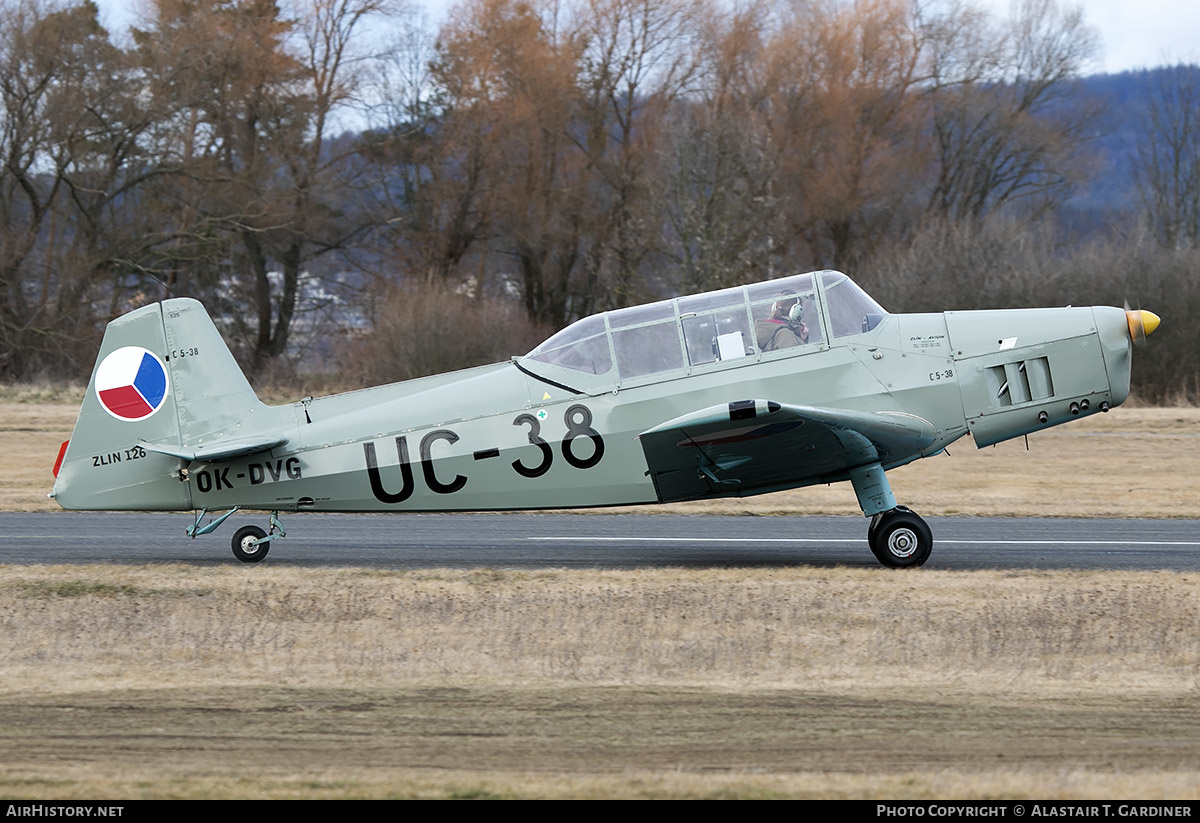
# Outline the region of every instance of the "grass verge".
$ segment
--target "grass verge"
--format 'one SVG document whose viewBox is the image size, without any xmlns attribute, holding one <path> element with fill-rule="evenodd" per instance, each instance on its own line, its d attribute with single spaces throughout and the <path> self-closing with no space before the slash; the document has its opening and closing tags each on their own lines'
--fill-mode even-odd
<svg viewBox="0 0 1200 823">
<path fill-rule="evenodd" d="M 394 572 L 238 568 L 177 567 L 6 567 L 0 585 L 0 795 L 19 797 L 883 797 L 1196 798 L 1200 784 L 1200 577 L 1175 573 L 893 572 L 869 570 L 448 571 Z"/>
</svg>

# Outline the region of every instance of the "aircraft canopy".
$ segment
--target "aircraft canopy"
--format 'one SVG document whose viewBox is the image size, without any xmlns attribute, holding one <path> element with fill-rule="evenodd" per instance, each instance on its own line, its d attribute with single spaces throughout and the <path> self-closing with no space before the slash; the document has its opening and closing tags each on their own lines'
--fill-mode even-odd
<svg viewBox="0 0 1200 823">
<path fill-rule="evenodd" d="M 824 349 L 828 340 L 870 332 L 887 313 L 846 275 L 836 271 L 822 271 L 660 301 L 585 317 L 557 333 L 530 352 L 521 362 L 543 374 L 547 365 L 574 375 L 573 382 L 589 388 L 594 382 L 606 385 L 652 376 L 660 379 L 690 373 L 698 368 L 748 358 L 758 360 Z M 807 340 L 777 351 L 763 343 L 762 331 L 778 300 L 786 306 L 799 299 L 801 308 L 800 321 L 807 330 Z M 588 380 L 586 376 L 604 377 L 603 381 Z"/>
</svg>

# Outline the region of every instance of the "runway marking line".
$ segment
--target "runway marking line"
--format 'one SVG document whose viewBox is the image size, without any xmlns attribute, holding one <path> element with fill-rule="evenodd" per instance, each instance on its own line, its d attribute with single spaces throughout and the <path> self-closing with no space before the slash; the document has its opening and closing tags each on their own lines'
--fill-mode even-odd
<svg viewBox="0 0 1200 823">
<path fill-rule="evenodd" d="M 772 537 L 750 538 L 672 537 L 615 537 L 577 536 L 536 536 L 524 538 L 531 541 L 618 542 L 659 542 L 762 543 L 863 543 L 865 538 L 784 538 Z M 1082 545 L 1101 546 L 1105 545 L 1120 546 L 1200 546 L 1200 541 L 1127 541 L 1115 540 L 985 540 L 935 539 L 937 544 L 985 545 Z"/>
</svg>

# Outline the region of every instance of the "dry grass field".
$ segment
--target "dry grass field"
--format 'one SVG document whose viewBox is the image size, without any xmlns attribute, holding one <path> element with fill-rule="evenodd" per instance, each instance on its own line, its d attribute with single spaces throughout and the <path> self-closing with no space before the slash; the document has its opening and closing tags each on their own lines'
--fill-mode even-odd
<svg viewBox="0 0 1200 823">
<path fill-rule="evenodd" d="M 173 566 L 160 567 L 7 567 L 0 585 L 0 794 L 10 797 L 869 797 L 1197 798 L 1200 790 L 1200 576 L 1150 573 L 890 573 L 882 569 L 388 572 Z"/>
<path fill-rule="evenodd" d="M 7 798 L 430 797 L 1200 798 L 1200 576 L 1164 572 L 893 572 L 870 569 L 763 569 L 517 572 L 504 570 L 392 572 L 271 568 L 267 566 L 0 567 L 0 796 Z M 1123 408 L 1017 443 L 976 452 L 968 441 L 892 474 L 898 496 L 924 514 L 1199 517 L 1200 410 Z M 76 406 L 59 392 L 0 392 L 0 509 L 48 510 L 49 470 L 59 442 L 69 436 Z M 706 511 L 770 513 L 856 512 L 850 488 L 821 488 L 710 505 Z"/>
</svg>

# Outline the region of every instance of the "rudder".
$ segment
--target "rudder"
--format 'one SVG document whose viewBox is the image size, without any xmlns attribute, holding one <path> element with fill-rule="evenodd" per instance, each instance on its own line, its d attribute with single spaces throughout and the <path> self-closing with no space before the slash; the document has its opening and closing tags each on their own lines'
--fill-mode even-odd
<svg viewBox="0 0 1200 823">
<path fill-rule="evenodd" d="M 202 447 L 218 440 L 240 436 L 262 424 L 262 412 L 267 408 L 258 399 L 202 304 L 193 299 L 179 298 L 162 302 L 167 361 L 172 377 L 181 444 L 193 448 Z"/>
</svg>

